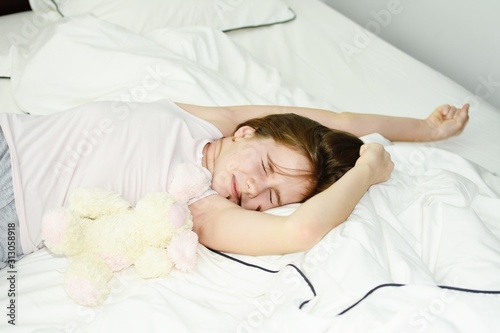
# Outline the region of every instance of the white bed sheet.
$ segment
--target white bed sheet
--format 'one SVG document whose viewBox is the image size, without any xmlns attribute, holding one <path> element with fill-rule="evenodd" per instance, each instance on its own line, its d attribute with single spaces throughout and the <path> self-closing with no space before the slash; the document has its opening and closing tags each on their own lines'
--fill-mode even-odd
<svg viewBox="0 0 500 333">
<path fill-rule="evenodd" d="M 500 280 L 500 178 L 438 145 L 392 144 L 375 134 L 364 139 L 385 143 L 396 163 L 395 175 L 389 182 L 372 187 L 346 222 L 332 231 L 311 251 L 283 256 L 253 257 L 231 255 L 232 259 L 199 246 L 197 271 L 190 274 L 176 272 L 166 278 L 146 281 L 140 279 L 130 270 L 119 273 L 113 283 L 113 293 L 102 307 L 86 308 L 75 304 L 63 293 L 62 280 L 67 261 L 42 250 L 16 263 L 16 332 L 117 332 L 121 331 L 230 332 L 489 332 L 499 325 L 500 296 L 489 293 L 471 293 L 437 288 L 437 284 L 482 290 L 499 290 Z M 355 25 L 320 3 L 289 1 L 299 18 L 288 25 L 230 33 L 230 38 L 251 49 L 254 56 L 278 68 L 280 72 L 253 61 L 222 36 L 202 28 L 189 28 L 155 34 L 148 49 L 129 50 L 123 61 L 131 65 L 160 64 L 155 44 L 167 46 L 168 51 L 161 58 L 161 65 L 173 68 L 181 63 L 185 66 L 148 95 L 152 100 L 162 96 L 199 101 L 205 104 L 261 102 L 316 106 L 397 114 L 403 107 L 414 115 L 426 115 L 438 104 L 466 98 L 469 92 L 377 39 L 376 46 L 349 64 L 344 63 L 336 46 L 318 53 L 312 50 L 326 41 L 339 42 L 334 36 L 351 32 Z M 48 36 L 50 41 L 34 55 L 45 61 L 27 71 L 17 71 L 16 105 L 32 113 L 46 113 L 91 99 L 119 98 L 144 78 L 144 72 L 137 72 L 127 84 L 105 79 L 94 89 L 82 77 L 89 68 L 80 61 L 77 85 L 82 93 L 53 98 L 58 89 L 71 89 L 56 83 L 66 78 L 59 73 L 53 78 L 34 75 L 55 72 L 47 64 L 64 62 L 61 46 L 77 42 Z M 481 102 L 477 117 L 471 118 L 472 132 L 483 130 L 493 140 L 486 143 L 488 153 L 497 150 L 495 109 Z M 102 34 L 90 27 L 96 25 L 132 44 L 135 37 L 102 26 L 92 19 L 82 18 L 80 23 L 87 27 L 80 36 L 95 36 L 89 42 L 102 47 Z M 465 155 L 472 154 L 468 140 L 476 140 L 469 130 L 448 147 Z M 0 273 L 0 303 L 4 309 L 12 298 L 7 295 L 9 273 L 5 270 Z M 93 55 L 102 59 L 109 54 L 98 47 L 93 50 L 72 48 L 75 57 Z M 338 316 L 375 287 L 397 282 L 406 286 L 382 286 L 345 314 Z M 481 155 L 468 155 L 484 164 L 499 162 L 497 156 L 481 160 Z M 0 325 L 2 332 L 12 329 L 5 316 Z M 10 92 L 1 89 L 1 107 L 10 110 L 3 97 Z M 37 91 L 32 82 L 53 82 Z M 277 36 L 288 42 L 272 49 Z M 284 215 L 294 209 L 290 207 L 274 211 Z M 333 63 L 325 62 L 326 52 L 331 52 Z M 390 100 L 386 97 L 388 91 L 398 92 Z M 57 36 L 63 36 L 69 29 L 61 29 Z M 102 87 L 114 88 L 102 93 Z M 341 80 L 328 80 L 340 76 Z"/>
</svg>

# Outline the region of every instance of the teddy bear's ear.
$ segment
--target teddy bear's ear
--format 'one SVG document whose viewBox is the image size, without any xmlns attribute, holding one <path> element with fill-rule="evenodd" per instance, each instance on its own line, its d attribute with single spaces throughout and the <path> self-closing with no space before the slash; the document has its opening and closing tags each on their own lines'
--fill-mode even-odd
<svg viewBox="0 0 500 333">
<path fill-rule="evenodd" d="M 71 256 L 81 253 L 83 244 L 82 240 L 83 234 L 79 218 L 71 211 L 61 208 L 59 209 L 53 209 L 45 213 L 42 219 L 41 234 L 45 246 L 53 253 L 62 255 Z"/>
<path fill-rule="evenodd" d="M 176 198 L 180 203 L 186 203 L 191 199 L 200 196 L 210 188 L 211 184 L 211 173 L 206 169 L 197 165 L 189 163 L 183 163 L 178 165 L 174 171 L 172 180 L 168 188 L 168 192 Z"/>
</svg>

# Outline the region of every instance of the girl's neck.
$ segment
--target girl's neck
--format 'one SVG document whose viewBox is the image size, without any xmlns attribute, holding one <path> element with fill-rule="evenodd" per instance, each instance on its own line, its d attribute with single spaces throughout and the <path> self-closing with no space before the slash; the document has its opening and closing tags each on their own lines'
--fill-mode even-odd
<svg viewBox="0 0 500 333">
<path fill-rule="evenodd" d="M 216 160 L 220 153 L 222 149 L 223 143 L 223 139 L 219 139 L 212 142 L 207 143 L 204 147 L 203 150 L 203 154 L 202 163 L 203 167 L 207 168 L 213 176 L 213 174 Z"/>
</svg>

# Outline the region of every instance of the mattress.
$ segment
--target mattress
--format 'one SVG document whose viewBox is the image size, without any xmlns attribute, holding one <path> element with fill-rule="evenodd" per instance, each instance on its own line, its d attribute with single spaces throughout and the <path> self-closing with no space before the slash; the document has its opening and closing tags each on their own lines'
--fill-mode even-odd
<svg viewBox="0 0 500 333">
<path fill-rule="evenodd" d="M 43 249 L 16 262 L 15 269 L 0 271 L 0 303 L 6 314 L 0 323 L 1 332 L 14 328 L 8 321 L 13 313 L 17 332 L 117 332 L 121 331 L 178 332 L 488 332 L 499 326 L 500 290 L 500 154 L 496 154 L 500 140 L 500 111 L 457 84 L 366 31 L 322 2 L 311 0 L 285 0 L 297 15 L 293 21 L 267 27 L 249 28 L 224 33 L 200 26 L 156 30 L 143 37 L 111 26 L 91 16 L 81 16 L 55 26 L 48 24 L 30 30 L 33 14 L 29 12 L 0 17 L 0 77 L 0 97 L 0 112 L 47 114 L 95 100 L 132 100 L 146 74 L 161 76 L 154 88 L 141 95 L 141 100 L 151 101 L 166 97 L 182 102 L 211 105 L 248 104 L 273 104 L 311 106 L 333 110 L 417 117 L 425 117 L 439 104 L 471 104 L 470 122 L 462 135 L 436 143 L 392 143 L 375 133 L 363 139 L 383 143 L 397 166 L 390 181 L 371 187 L 346 222 L 334 229 L 309 251 L 279 256 L 248 256 L 216 252 L 198 244 L 196 271 L 191 273 L 175 272 L 164 278 L 143 280 L 131 269 L 118 272 L 112 282 L 111 295 L 101 307 L 85 307 L 75 303 L 64 293 L 63 280 L 68 261 Z M 37 43 L 30 49 L 13 52 L 9 45 L 17 35 Z M 273 214 L 289 214 L 297 205 L 270 210 Z M 99 75 L 107 69 L 112 75 Z"/>
</svg>

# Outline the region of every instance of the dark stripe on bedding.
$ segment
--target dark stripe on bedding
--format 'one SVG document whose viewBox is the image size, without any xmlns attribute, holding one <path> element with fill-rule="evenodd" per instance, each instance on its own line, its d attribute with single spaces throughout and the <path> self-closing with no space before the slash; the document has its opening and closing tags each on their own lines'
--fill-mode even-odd
<svg viewBox="0 0 500 333">
<path fill-rule="evenodd" d="M 364 300 L 371 294 L 377 290 L 386 287 L 397 287 L 408 286 L 404 284 L 392 283 L 387 284 L 382 284 L 377 286 L 373 288 L 367 293 L 359 300 L 341 312 L 336 315 L 339 316 L 344 314 L 353 308 L 358 305 Z M 453 290 L 454 291 L 474 293 L 481 294 L 487 294 L 496 295 L 500 294 L 500 290 L 483 290 L 464 288 L 455 287 L 442 285 L 437 285 L 436 287 L 443 289 Z"/>
<path fill-rule="evenodd" d="M 287 23 L 292 21 L 296 19 L 297 16 L 295 12 L 289 6 L 288 10 L 292 13 L 292 17 L 288 19 L 281 21 L 272 22 L 265 24 L 256 25 L 250 26 L 244 26 L 231 29 L 222 30 L 224 33 L 239 30 L 253 28 L 257 28 L 261 27 L 272 26 L 274 25 Z"/>
<path fill-rule="evenodd" d="M 233 257 L 225 253 L 215 250 L 208 248 L 206 249 L 208 249 L 214 253 L 226 258 L 234 261 L 241 264 L 249 267 L 256 268 L 262 270 L 266 272 L 273 273 L 277 273 L 280 271 L 278 270 L 273 270 L 253 264 L 249 263 L 239 259 Z"/>
<path fill-rule="evenodd" d="M 56 10 L 63 19 L 64 17 L 64 16 L 60 10 L 57 3 L 53 0 L 51 0 L 51 1 L 55 7 Z"/>
<path fill-rule="evenodd" d="M 226 258 L 241 264 L 249 267 L 254 268 L 270 273 L 275 274 L 280 272 L 280 270 L 274 270 L 263 267 L 255 264 L 249 263 L 239 259 L 233 257 L 227 254 L 213 249 L 207 248 L 212 252 Z M 288 264 L 285 266 L 289 266 L 295 269 L 302 278 L 306 283 L 314 296 L 310 299 L 305 301 L 300 304 L 299 309 L 300 309 L 311 301 L 317 295 L 314 286 L 304 273 L 297 266 L 293 264 Z"/>
<path fill-rule="evenodd" d="M 389 284 L 385 284 L 379 285 L 372 289 L 367 293 L 359 300 L 355 303 L 344 310 L 338 314 L 336 315 L 339 316 L 344 314 L 359 304 L 371 294 L 377 290 L 384 287 L 399 287 L 404 286 L 404 284 L 400 284 L 390 283 Z"/>
</svg>

